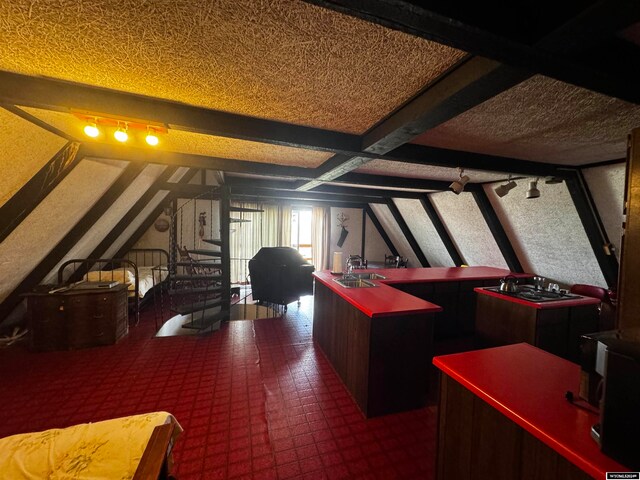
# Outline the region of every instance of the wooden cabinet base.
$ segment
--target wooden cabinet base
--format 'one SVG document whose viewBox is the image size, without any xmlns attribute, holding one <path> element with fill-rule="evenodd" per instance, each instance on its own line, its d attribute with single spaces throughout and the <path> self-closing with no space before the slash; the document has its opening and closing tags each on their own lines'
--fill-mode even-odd
<svg viewBox="0 0 640 480">
<path fill-rule="evenodd" d="M 370 417 L 423 407 L 427 400 L 429 373 L 433 352 L 433 314 L 390 316 L 370 318 L 320 282 L 315 281 L 313 338 L 321 348 L 364 414 Z"/>
<path fill-rule="evenodd" d="M 457 479 L 462 480 L 511 480 L 515 479 L 528 480 L 585 480 L 593 478 L 577 467 L 447 375 L 442 373 L 440 400 L 437 465 L 437 480 Z"/>
</svg>

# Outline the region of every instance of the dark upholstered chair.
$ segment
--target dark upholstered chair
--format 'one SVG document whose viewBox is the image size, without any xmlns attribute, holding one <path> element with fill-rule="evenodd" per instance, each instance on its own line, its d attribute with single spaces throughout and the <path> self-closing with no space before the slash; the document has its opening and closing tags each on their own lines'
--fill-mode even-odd
<svg viewBox="0 0 640 480">
<path fill-rule="evenodd" d="M 599 330 L 602 331 L 610 330 L 615 328 L 616 318 L 616 308 L 615 293 L 612 292 L 604 288 L 592 285 L 580 284 L 576 284 L 571 287 L 570 292 L 579 295 L 597 298 L 601 301 L 600 308 Z"/>
</svg>

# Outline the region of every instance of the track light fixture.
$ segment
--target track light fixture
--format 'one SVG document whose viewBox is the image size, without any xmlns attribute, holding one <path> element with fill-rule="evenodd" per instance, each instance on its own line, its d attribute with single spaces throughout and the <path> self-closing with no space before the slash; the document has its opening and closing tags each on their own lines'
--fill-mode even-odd
<svg viewBox="0 0 640 480">
<path fill-rule="evenodd" d="M 95 121 L 93 122 L 88 122 L 86 126 L 85 126 L 83 130 L 86 135 L 92 138 L 97 138 L 95 137 L 99 136 L 100 132 Z"/>
<path fill-rule="evenodd" d="M 147 144 L 151 145 L 152 146 L 157 146 L 159 142 L 159 140 L 156 134 L 155 135 L 155 130 L 150 127 L 147 127 L 147 134 L 145 138 Z"/>
<path fill-rule="evenodd" d="M 454 193 L 458 195 L 464 191 L 465 185 L 470 181 L 469 177 L 465 175 L 463 176 L 464 169 L 458 166 L 459 174 L 459 179 L 453 182 L 449 185 L 449 189 Z"/>
<path fill-rule="evenodd" d="M 503 184 L 499 186 L 494 189 L 495 193 L 501 198 L 508 194 L 511 190 L 517 186 L 517 184 L 515 181 L 511 180 L 511 175 L 509 175 L 507 183 Z"/>
<path fill-rule="evenodd" d="M 78 113 L 74 113 L 74 116 L 82 120 L 85 124 L 83 129 L 84 134 L 91 138 L 95 138 L 108 131 L 109 138 L 113 133 L 113 138 L 119 142 L 123 143 L 131 140 L 136 141 L 142 141 L 142 137 L 149 146 L 157 146 L 160 142 L 159 136 L 168 134 L 167 128 L 161 124 L 151 123 L 143 120 L 110 118 L 92 114 Z"/>
<path fill-rule="evenodd" d="M 547 177 L 545 181 L 545 184 L 558 184 L 563 182 L 564 181 L 561 177 L 551 176 L 552 177 Z"/>
<path fill-rule="evenodd" d="M 121 127 L 119 123 L 118 122 L 118 127 L 114 134 L 114 138 L 118 141 L 122 143 L 126 142 L 128 139 L 127 129 L 127 125 L 125 122 L 125 127 L 123 128 Z"/>
<path fill-rule="evenodd" d="M 540 192 L 537 187 L 538 179 L 537 177 L 535 181 L 533 181 L 529 182 L 529 188 L 527 192 L 526 193 L 526 197 L 527 199 L 531 199 L 540 197 Z"/>
</svg>

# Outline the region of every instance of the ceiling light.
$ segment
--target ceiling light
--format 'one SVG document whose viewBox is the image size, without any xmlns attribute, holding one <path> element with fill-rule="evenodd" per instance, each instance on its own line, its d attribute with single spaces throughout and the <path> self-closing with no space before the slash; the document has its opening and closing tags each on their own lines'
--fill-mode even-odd
<svg viewBox="0 0 640 480">
<path fill-rule="evenodd" d="M 468 176 L 463 176 L 464 169 L 459 167 L 459 179 L 453 182 L 449 185 L 449 189 L 454 193 L 458 195 L 464 191 L 465 186 L 470 180 Z"/>
<path fill-rule="evenodd" d="M 540 192 L 537 187 L 538 179 L 534 181 L 529 182 L 529 188 L 527 192 L 526 193 L 526 198 L 529 199 L 536 198 L 540 197 Z"/>
<path fill-rule="evenodd" d="M 549 177 L 545 180 L 545 184 L 558 184 L 563 182 L 563 179 L 560 177 L 553 176 Z"/>
<path fill-rule="evenodd" d="M 93 138 L 97 137 L 100 133 L 100 132 L 95 122 L 90 122 L 85 126 L 83 130 L 86 135 Z"/>
<path fill-rule="evenodd" d="M 152 146 L 157 146 L 159 142 L 159 140 L 155 133 L 156 132 L 152 128 L 148 127 L 147 132 L 145 139 L 147 143 L 148 144 Z"/>
<path fill-rule="evenodd" d="M 128 139 L 128 135 L 126 131 L 126 123 L 124 130 L 122 127 L 118 126 L 118 127 L 114 134 L 114 138 L 118 141 L 123 143 L 127 141 Z"/>
<path fill-rule="evenodd" d="M 495 193 L 501 198 L 508 194 L 511 190 L 517 186 L 517 184 L 515 181 L 511 180 L 511 176 L 509 176 L 508 182 L 505 184 L 499 186 L 494 189 Z"/>
</svg>

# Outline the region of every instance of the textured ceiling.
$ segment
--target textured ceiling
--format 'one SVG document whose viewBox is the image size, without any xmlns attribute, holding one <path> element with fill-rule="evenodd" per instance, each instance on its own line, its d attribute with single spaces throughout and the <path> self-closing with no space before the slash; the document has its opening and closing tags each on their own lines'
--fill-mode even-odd
<svg viewBox="0 0 640 480">
<path fill-rule="evenodd" d="M 369 185 L 356 184 L 346 183 L 332 182 L 328 182 L 324 184 L 343 187 L 364 188 L 376 188 L 375 182 Z M 404 191 L 413 192 L 432 192 L 436 190 L 417 189 L 411 188 L 394 187 L 384 186 L 378 185 L 377 187 L 381 189 L 388 190 Z"/>
<path fill-rule="evenodd" d="M 312 168 L 318 166 L 331 157 L 331 153 L 248 141 L 207 135 L 170 129 L 167 135 L 159 135 L 160 143 L 157 147 L 149 147 L 144 141 L 145 131 L 137 131 L 130 130 L 130 145 L 135 146 L 173 152 L 202 155 L 284 165 Z M 109 135 L 103 134 L 95 140 L 89 138 L 81 131 L 86 124 L 71 114 L 32 108 L 20 107 L 25 111 L 73 137 L 83 141 L 91 142 L 118 143 Z"/>
<path fill-rule="evenodd" d="M 444 167 L 382 160 L 373 160 L 356 170 L 357 173 L 365 173 L 381 175 L 390 175 L 411 178 L 431 179 L 435 180 L 450 181 L 456 180 L 459 176 L 457 168 Z M 469 170 L 465 169 L 464 174 L 470 176 L 470 183 L 479 183 L 493 181 L 500 181 L 508 176 L 500 173 L 493 173 L 476 170 Z"/>
<path fill-rule="evenodd" d="M 569 165 L 577 165 L 626 157 L 626 135 L 640 124 L 640 106 L 635 105 L 537 75 L 518 85 L 416 138 L 414 143 L 438 147 Z"/>
<path fill-rule="evenodd" d="M 67 142 L 64 138 L 58 136 L 0 107 L 0 145 L 2 149 L 2 175 L 0 175 L 0 206 L 4 205 L 6 201 L 28 182 Z"/>
<path fill-rule="evenodd" d="M 31 75 L 42 75 L 107 88 L 168 99 L 209 108 L 345 132 L 362 133 L 414 95 L 464 56 L 464 52 L 299 1 L 287 0 L 256 0 L 157 1 L 119 0 L 88 2 L 81 0 L 13 0 L 0 2 L 0 69 Z"/>
</svg>

